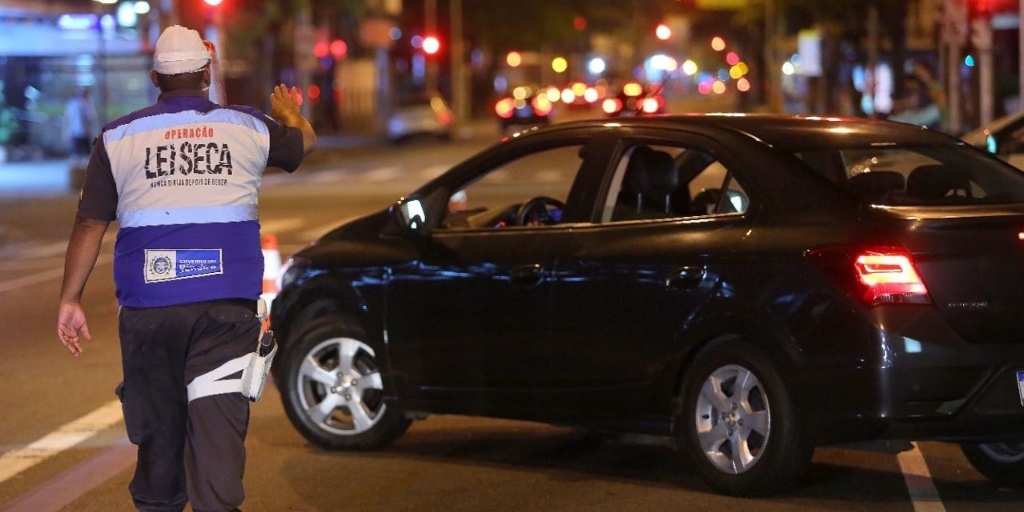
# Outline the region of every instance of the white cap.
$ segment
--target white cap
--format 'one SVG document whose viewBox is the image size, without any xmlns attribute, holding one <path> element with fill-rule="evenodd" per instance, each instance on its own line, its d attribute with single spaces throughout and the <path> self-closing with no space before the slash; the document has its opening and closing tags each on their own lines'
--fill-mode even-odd
<svg viewBox="0 0 1024 512">
<path fill-rule="evenodd" d="M 155 47 L 153 68 L 157 73 L 165 75 L 172 75 L 193 72 L 201 69 L 209 63 L 211 58 L 210 53 L 198 32 L 178 25 L 174 25 L 166 28 L 157 40 Z"/>
</svg>

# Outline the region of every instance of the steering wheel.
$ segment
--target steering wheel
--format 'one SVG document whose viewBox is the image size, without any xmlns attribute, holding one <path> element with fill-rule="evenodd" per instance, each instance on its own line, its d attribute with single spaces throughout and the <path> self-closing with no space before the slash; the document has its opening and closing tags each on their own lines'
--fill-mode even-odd
<svg viewBox="0 0 1024 512">
<path fill-rule="evenodd" d="M 532 220 L 544 225 L 550 225 L 557 224 L 560 219 L 552 214 L 551 207 L 559 212 L 564 209 L 564 203 L 557 199 L 546 196 L 539 196 L 531 199 L 521 205 L 516 214 L 516 226 L 525 226 Z"/>
</svg>

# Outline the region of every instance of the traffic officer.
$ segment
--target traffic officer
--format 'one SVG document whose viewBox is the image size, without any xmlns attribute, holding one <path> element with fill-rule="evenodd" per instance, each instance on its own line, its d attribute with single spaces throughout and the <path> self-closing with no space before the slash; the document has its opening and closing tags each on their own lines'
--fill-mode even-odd
<svg viewBox="0 0 1024 512">
<path fill-rule="evenodd" d="M 195 512 L 233 511 L 244 501 L 243 475 L 250 400 L 240 392 L 221 392 L 189 401 L 188 384 L 230 362 L 248 357 L 257 346 L 261 326 L 255 315 L 262 286 L 263 263 L 258 214 L 258 195 L 262 173 L 269 165 L 293 172 L 316 145 L 316 136 L 309 122 L 299 112 L 296 90 L 278 84 L 270 96 L 271 117 L 249 106 L 222 106 L 208 99 L 214 48 L 194 31 L 178 25 L 165 28 L 155 45 L 150 81 L 161 91 L 157 102 L 105 125 L 93 145 L 66 256 L 57 325 L 60 340 L 75 357 L 82 354 L 81 338 L 92 339 L 80 300 L 110 221 L 120 223 L 114 250 L 114 278 L 118 302 L 123 380 L 117 391 L 122 401 L 127 435 L 138 447 L 137 465 L 129 489 L 138 511 L 182 511 L 189 502 Z"/>
</svg>

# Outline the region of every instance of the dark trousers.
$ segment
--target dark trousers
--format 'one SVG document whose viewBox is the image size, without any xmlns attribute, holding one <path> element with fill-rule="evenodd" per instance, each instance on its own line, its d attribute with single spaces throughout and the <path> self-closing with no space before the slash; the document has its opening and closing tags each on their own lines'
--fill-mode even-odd
<svg viewBox="0 0 1024 512">
<path fill-rule="evenodd" d="M 249 400 L 239 393 L 212 395 L 188 402 L 186 387 L 194 378 L 216 368 L 225 362 L 254 351 L 261 326 L 255 316 L 255 301 L 225 300 L 146 309 L 122 308 L 119 319 L 124 381 L 118 388 L 129 438 L 138 448 L 137 466 L 129 489 L 137 509 L 146 512 L 181 512 L 189 501 L 196 512 L 220 512 L 235 510 L 245 500 L 242 479 L 246 457 L 244 444 L 249 418 Z"/>
</svg>

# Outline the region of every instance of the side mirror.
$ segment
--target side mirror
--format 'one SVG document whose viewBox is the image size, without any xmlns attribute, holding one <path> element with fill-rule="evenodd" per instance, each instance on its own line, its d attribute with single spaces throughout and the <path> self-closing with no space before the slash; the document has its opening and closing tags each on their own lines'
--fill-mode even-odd
<svg viewBox="0 0 1024 512">
<path fill-rule="evenodd" d="M 426 215 L 421 197 L 414 195 L 409 197 L 404 197 L 395 202 L 390 209 L 392 214 L 404 231 L 418 235 L 426 235 L 428 231 Z"/>
</svg>

